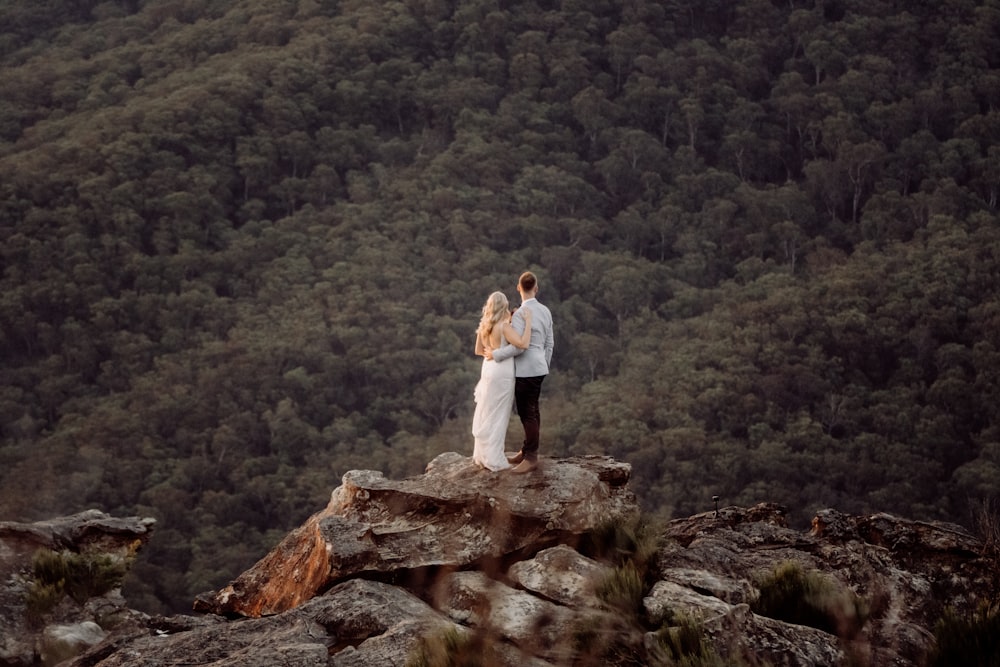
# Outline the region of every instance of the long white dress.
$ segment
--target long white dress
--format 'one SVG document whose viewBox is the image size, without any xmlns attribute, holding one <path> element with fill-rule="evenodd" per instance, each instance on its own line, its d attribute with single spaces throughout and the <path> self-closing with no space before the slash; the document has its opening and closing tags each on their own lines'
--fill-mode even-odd
<svg viewBox="0 0 1000 667">
<path fill-rule="evenodd" d="M 515 373 L 513 359 L 508 359 L 498 362 L 484 358 L 480 378 L 474 393 L 476 405 L 472 426 L 474 441 L 473 461 L 481 466 L 493 471 L 503 470 L 511 467 L 507 460 L 505 452 L 505 439 L 513 404 Z M 506 341 L 501 332 L 501 337 Z"/>
</svg>

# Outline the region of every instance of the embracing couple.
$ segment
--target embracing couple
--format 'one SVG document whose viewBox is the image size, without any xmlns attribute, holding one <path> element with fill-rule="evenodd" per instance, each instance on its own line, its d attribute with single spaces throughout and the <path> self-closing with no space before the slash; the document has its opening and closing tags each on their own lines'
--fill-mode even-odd
<svg viewBox="0 0 1000 667">
<path fill-rule="evenodd" d="M 475 345 L 476 354 L 484 357 L 480 379 L 475 390 L 476 405 L 472 427 L 474 442 L 473 461 L 481 467 L 496 471 L 512 468 L 514 473 L 526 473 L 537 469 L 540 427 L 539 401 L 542 383 L 548 372 L 554 346 L 552 317 L 549 309 L 537 300 L 538 282 L 534 273 L 526 272 L 520 276 L 517 289 L 521 297 L 521 307 L 512 313 L 506 295 L 499 291 L 491 293 L 483 307 Z M 521 450 L 514 456 L 507 458 L 504 445 L 512 404 L 516 406 L 524 431 L 524 440 Z"/>
</svg>

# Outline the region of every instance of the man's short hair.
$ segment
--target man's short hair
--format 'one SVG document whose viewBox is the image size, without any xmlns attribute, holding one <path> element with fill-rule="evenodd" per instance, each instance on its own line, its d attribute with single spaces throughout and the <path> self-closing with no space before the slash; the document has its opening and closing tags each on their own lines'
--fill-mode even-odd
<svg viewBox="0 0 1000 667">
<path fill-rule="evenodd" d="M 519 286 L 523 292 L 530 292 L 536 288 L 537 284 L 537 278 L 531 271 L 524 271 L 519 278 Z"/>
</svg>

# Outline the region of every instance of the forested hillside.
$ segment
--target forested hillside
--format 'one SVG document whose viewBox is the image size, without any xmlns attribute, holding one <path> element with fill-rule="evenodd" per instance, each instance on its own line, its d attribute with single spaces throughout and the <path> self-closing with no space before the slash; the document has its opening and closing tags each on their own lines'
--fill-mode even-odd
<svg viewBox="0 0 1000 667">
<path fill-rule="evenodd" d="M 30 520 L 87 508 L 157 517 L 158 531 L 127 592 L 134 607 L 186 611 L 194 595 L 230 580 L 324 503 L 346 469 L 364 468 L 407 477 L 442 451 L 471 452 L 472 391 L 478 375 L 473 336 L 482 302 L 496 288 L 516 298 L 516 275 L 532 268 L 557 324 L 554 366 L 543 391 L 543 455 L 609 454 L 633 464 L 633 487 L 647 510 L 667 517 L 710 509 L 715 494 L 726 504 L 780 501 L 800 524 L 821 507 L 968 523 L 970 505 L 998 497 L 1000 484 L 1000 0 L 537 0 L 6 0 L 0 8 L 0 426 L 0 518 Z M 521 426 L 513 419 L 509 436 L 514 450 Z"/>
</svg>

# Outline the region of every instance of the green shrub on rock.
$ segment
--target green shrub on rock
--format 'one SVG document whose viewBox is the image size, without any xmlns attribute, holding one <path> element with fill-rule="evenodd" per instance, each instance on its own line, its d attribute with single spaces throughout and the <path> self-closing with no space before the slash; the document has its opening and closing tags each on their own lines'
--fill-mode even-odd
<svg viewBox="0 0 1000 667">
<path fill-rule="evenodd" d="M 32 559 L 32 578 L 25 595 L 26 611 L 31 618 L 38 619 L 53 608 L 67 595 L 80 604 L 91 598 L 102 595 L 120 586 L 127 571 L 127 563 L 106 554 L 82 554 L 66 551 L 38 550 Z"/>
<path fill-rule="evenodd" d="M 758 580 L 759 597 L 752 606 L 755 613 L 779 620 L 815 628 L 848 639 L 855 637 L 860 631 L 869 616 L 867 603 L 832 578 L 815 571 L 807 571 L 798 563 L 789 561 L 781 564 Z"/>
<path fill-rule="evenodd" d="M 951 609 L 947 610 L 935 627 L 935 643 L 928 657 L 927 667 L 946 667 L 959 664 L 965 667 L 1000 667 L 1000 610 L 995 606 L 984 605 L 967 617 L 963 617 Z"/>
</svg>

